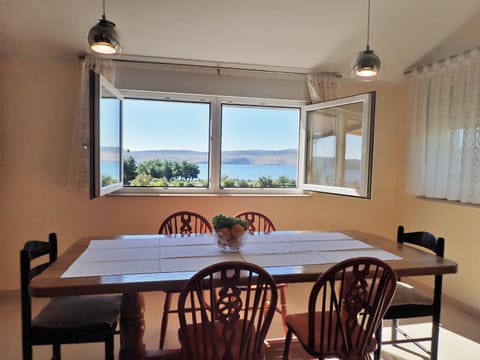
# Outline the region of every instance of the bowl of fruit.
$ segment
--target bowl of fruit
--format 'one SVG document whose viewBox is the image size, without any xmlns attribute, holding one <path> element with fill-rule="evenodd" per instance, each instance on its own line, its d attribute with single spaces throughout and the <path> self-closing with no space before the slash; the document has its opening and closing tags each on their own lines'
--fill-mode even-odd
<svg viewBox="0 0 480 360">
<path fill-rule="evenodd" d="M 239 251 L 245 243 L 248 235 L 248 221 L 227 216 L 221 214 L 213 216 L 212 223 L 214 230 L 213 237 L 214 235 L 215 242 L 222 251 L 231 252 Z"/>
</svg>

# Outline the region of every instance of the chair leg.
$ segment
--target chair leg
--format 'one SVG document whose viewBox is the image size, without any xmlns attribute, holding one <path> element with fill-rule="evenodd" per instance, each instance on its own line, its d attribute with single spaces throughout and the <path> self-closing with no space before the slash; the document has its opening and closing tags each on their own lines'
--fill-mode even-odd
<svg viewBox="0 0 480 360">
<path fill-rule="evenodd" d="M 432 333 L 431 348 L 431 352 L 430 357 L 431 355 L 431 360 L 437 360 L 438 358 L 438 350 L 439 338 L 440 326 L 440 322 L 439 315 L 437 318 L 435 315 L 432 321 Z"/>
<path fill-rule="evenodd" d="M 284 334 L 288 333 L 287 332 L 286 320 L 287 312 L 287 306 L 286 291 L 285 286 L 282 286 L 280 289 L 280 299 L 281 311 L 282 323 L 284 331 Z"/>
<path fill-rule="evenodd" d="M 293 334 L 291 329 L 289 328 L 288 328 L 285 339 L 284 350 L 283 356 L 283 360 L 288 360 L 289 358 L 289 354 L 290 346 Z"/>
<path fill-rule="evenodd" d="M 32 346 L 29 342 L 24 339 L 22 341 L 22 359 L 25 360 L 32 360 L 33 356 L 33 351 Z"/>
<path fill-rule="evenodd" d="M 374 353 L 374 360 L 379 360 L 381 359 L 381 355 L 382 337 L 382 324 L 381 322 L 378 328 L 375 333 L 375 338 L 377 342 L 377 348 Z"/>
<path fill-rule="evenodd" d="M 163 312 L 161 325 L 160 338 L 159 345 L 159 349 L 163 349 L 164 347 L 165 341 L 168 322 L 168 316 L 170 311 L 172 294 L 171 292 L 166 292 L 165 295 L 164 307 Z"/>
<path fill-rule="evenodd" d="M 61 360 L 61 351 L 60 344 L 56 343 L 58 344 L 52 344 L 52 351 L 53 353 L 52 360 Z"/>
<path fill-rule="evenodd" d="M 114 337 L 113 333 L 105 338 L 105 360 L 114 360 Z"/>
<path fill-rule="evenodd" d="M 391 339 L 392 341 L 396 341 L 398 338 L 398 332 L 399 320 L 397 319 L 392 319 L 391 328 Z"/>
</svg>

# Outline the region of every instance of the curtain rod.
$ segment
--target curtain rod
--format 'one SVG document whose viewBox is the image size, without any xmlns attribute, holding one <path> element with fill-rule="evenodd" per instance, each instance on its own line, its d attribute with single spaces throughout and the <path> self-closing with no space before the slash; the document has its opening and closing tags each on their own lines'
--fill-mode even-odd
<svg viewBox="0 0 480 360">
<path fill-rule="evenodd" d="M 116 62 L 138 63 L 149 64 L 154 64 L 172 66 L 198 68 L 212 69 L 216 69 L 218 73 L 222 70 L 231 70 L 244 71 L 268 73 L 284 74 L 295 75 L 306 75 L 310 73 L 310 72 L 292 70 L 288 70 L 265 69 L 255 68 L 253 64 L 252 67 L 231 66 L 227 66 L 219 64 L 218 65 L 201 63 L 196 64 L 190 63 L 185 63 L 175 62 L 174 60 L 170 61 L 146 59 L 138 59 L 139 56 L 134 56 L 137 57 L 133 59 L 123 58 L 105 58 L 107 59 Z M 318 72 L 327 75 L 332 75 L 338 78 L 342 78 L 342 74 L 338 72 Z M 80 60 L 84 60 L 87 55 L 82 53 L 79 57 Z"/>
<path fill-rule="evenodd" d="M 454 54 L 448 57 L 443 58 L 439 60 L 423 65 L 407 69 L 403 72 L 403 75 L 407 75 L 415 71 L 418 71 L 424 68 L 430 67 L 434 65 L 435 64 L 439 64 L 444 62 L 448 60 L 452 60 L 460 56 L 461 55 L 467 55 L 473 51 L 478 50 L 480 50 L 480 46 L 476 46 L 478 47 L 471 48 L 459 53 Z"/>
</svg>

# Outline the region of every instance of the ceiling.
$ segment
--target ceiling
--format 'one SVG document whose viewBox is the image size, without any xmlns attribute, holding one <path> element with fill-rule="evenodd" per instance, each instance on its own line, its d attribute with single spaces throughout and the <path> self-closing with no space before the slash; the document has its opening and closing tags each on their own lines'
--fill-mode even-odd
<svg viewBox="0 0 480 360">
<path fill-rule="evenodd" d="M 356 54 L 366 47 L 367 0 L 106 0 L 106 18 L 115 22 L 120 33 L 124 54 L 182 61 L 203 61 L 222 65 L 235 64 L 262 68 L 277 67 L 304 72 L 315 70 L 341 73 L 346 77 L 350 76 L 350 65 Z M 388 81 L 400 80 L 405 69 L 425 57 L 448 40 L 449 36 L 471 22 L 480 12 L 480 0 L 372 0 L 370 46 L 382 59 L 382 79 Z M 76 56 L 86 51 L 85 37 L 89 29 L 102 15 L 102 0 L 0 0 L 0 57 L 33 56 Z M 475 42 L 480 46 L 480 36 L 475 35 Z"/>
</svg>

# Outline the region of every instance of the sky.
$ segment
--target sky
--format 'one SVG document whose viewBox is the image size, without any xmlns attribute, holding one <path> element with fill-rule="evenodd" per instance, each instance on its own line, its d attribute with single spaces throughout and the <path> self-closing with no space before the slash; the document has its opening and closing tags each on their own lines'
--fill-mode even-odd
<svg viewBox="0 0 480 360">
<path fill-rule="evenodd" d="M 208 151 L 209 119 L 209 104 L 203 103 L 183 103 L 168 101 L 158 101 L 125 99 L 123 106 L 123 118 L 124 148 L 132 151 L 145 150 L 174 149 L 185 149 L 197 151 Z M 222 150 L 277 150 L 298 148 L 299 109 L 293 109 L 257 108 L 228 105 L 223 106 Z"/>
<path fill-rule="evenodd" d="M 209 104 L 203 103 L 125 99 L 123 103 L 123 148 L 131 151 L 154 150 L 189 150 L 207 152 L 209 145 L 208 137 L 209 133 Z M 222 150 L 226 151 L 237 150 L 273 150 L 298 149 L 299 109 L 271 108 L 231 105 L 223 105 L 222 134 Z M 101 141 L 103 145 L 119 145 L 114 136 L 120 131 L 116 125 L 115 118 L 119 108 L 115 100 L 103 103 L 102 116 Z M 329 137 L 315 143 L 314 155 L 318 156 L 334 157 L 335 153 L 334 137 Z M 361 149 L 361 136 L 347 135 L 346 158 L 360 159 Z"/>
</svg>

